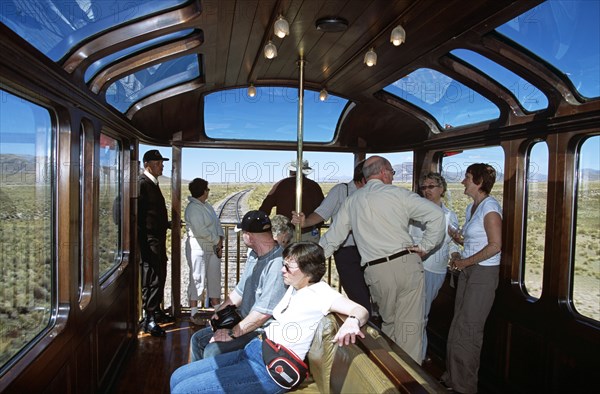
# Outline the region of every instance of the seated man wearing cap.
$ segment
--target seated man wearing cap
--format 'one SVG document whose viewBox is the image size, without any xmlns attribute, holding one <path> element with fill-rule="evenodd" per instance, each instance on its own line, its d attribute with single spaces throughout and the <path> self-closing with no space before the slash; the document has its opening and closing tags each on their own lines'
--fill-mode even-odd
<svg viewBox="0 0 600 394">
<path fill-rule="evenodd" d="M 236 287 L 222 304 L 216 308 L 215 312 L 229 305 L 236 305 L 243 320 L 231 329 L 220 329 L 213 333 L 211 327 L 204 328 L 192 335 L 190 348 L 192 362 L 219 354 L 241 349 L 262 331 L 265 326 L 270 322 L 274 308 L 282 298 L 285 293 L 286 289 L 281 272 L 283 266 L 282 249 L 273 238 L 271 230 L 272 226 L 268 215 L 261 211 L 249 211 L 243 218 L 242 222 L 237 226 L 236 231 L 242 231 L 243 242 L 252 249 L 248 255 L 243 275 Z"/>
<path fill-rule="evenodd" d="M 274 185 L 260 207 L 259 210 L 270 214 L 273 207 L 277 206 L 276 214 L 281 214 L 292 220 L 292 211 L 296 211 L 296 176 L 297 166 L 296 162 L 292 162 L 290 166 L 289 177 L 283 179 Z M 308 161 L 304 160 L 302 166 L 303 179 L 302 180 L 302 211 L 308 216 L 318 207 L 324 199 L 324 195 L 321 188 L 318 183 L 306 177 L 306 174 L 312 170 L 309 166 Z M 319 234 L 319 227 L 322 222 L 309 227 L 303 228 L 301 240 L 306 241 L 318 242 L 320 237 Z"/>
</svg>

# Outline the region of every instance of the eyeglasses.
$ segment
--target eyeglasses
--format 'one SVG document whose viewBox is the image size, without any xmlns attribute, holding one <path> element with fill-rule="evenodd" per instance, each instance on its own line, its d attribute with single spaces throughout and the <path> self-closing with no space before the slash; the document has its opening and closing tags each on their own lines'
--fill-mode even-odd
<svg viewBox="0 0 600 394">
<path fill-rule="evenodd" d="M 437 187 L 439 187 L 439 185 L 424 185 L 419 187 L 419 188 L 422 192 L 423 191 L 428 189 L 431 190 Z"/>
<path fill-rule="evenodd" d="M 295 270 L 299 269 L 299 266 L 290 266 L 289 264 L 285 263 L 284 262 L 284 266 L 287 272 L 290 273 Z"/>
<path fill-rule="evenodd" d="M 388 171 L 392 174 L 393 177 L 396 173 L 396 171 L 392 169 L 385 169 Z"/>
</svg>

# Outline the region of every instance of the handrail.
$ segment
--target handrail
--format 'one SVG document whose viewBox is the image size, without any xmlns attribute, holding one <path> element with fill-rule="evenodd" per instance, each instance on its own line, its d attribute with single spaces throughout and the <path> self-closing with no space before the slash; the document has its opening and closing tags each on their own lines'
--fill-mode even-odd
<svg viewBox="0 0 600 394">
<path fill-rule="evenodd" d="M 222 260 L 222 284 L 223 292 L 222 296 L 225 297 L 230 293 L 230 281 L 232 276 L 235 275 L 235 284 L 239 282 L 243 268 L 245 265 L 245 260 L 247 248 L 243 243 L 241 236 L 241 232 L 233 232 L 236 224 L 228 223 L 222 223 L 222 227 L 224 231 L 224 252 Z M 326 281 L 330 286 L 334 287 L 332 283 L 337 276 L 337 272 L 331 269 L 335 267 L 332 263 L 334 257 L 329 257 L 326 262 L 327 268 Z M 338 279 L 336 287 L 338 291 L 343 291 Z M 182 312 L 189 311 L 189 307 L 181 307 Z M 329 226 L 325 225 L 320 229 L 323 233 Z M 230 270 L 231 265 L 236 265 L 233 274 Z M 179 280 L 188 280 L 183 277 Z M 204 310 L 204 306 L 202 306 L 201 310 Z M 235 236 L 231 236 L 232 232 Z"/>
</svg>

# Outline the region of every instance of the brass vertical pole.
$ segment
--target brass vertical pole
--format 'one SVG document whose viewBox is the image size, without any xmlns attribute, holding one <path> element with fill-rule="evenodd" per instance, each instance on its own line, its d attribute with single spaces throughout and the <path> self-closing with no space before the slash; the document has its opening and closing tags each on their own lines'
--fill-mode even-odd
<svg viewBox="0 0 600 394">
<path fill-rule="evenodd" d="M 298 108 L 297 125 L 297 137 L 296 180 L 296 212 L 302 212 L 302 190 L 303 174 L 302 170 L 303 166 L 303 136 L 304 96 L 304 70 L 305 62 L 301 55 L 298 63 L 300 71 L 299 72 Z M 300 224 L 296 224 L 295 233 L 295 241 L 298 242 L 301 240 L 301 228 Z"/>
<path fill-rule="evenodd" d="M 181 180 L 182 158 L 182 147 L 177 144 L 173 144 L 172 149 L 171 202 L 171 218 L 172 222 L 171 231 L 171 302 L 171 312 L 173 316 L 181 316 L 181 301 L 180 290 L 182 281 L 181 274 L 181 201 Z M 174 133 L 173 141 L 181 141 L 182 133 L 181 131 Z"/>
</svg>

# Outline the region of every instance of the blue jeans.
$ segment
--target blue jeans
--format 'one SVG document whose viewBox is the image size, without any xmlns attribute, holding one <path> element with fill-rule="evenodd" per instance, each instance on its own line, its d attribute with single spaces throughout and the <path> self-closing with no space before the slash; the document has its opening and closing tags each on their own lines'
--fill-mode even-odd
<svg viewBox="0 0 600 394">
<path fill-rule="evenodd" d="M 208 358 L 185 365 L 175 370 L 171 377 L 170 384 L 172 394 L 189 393 L 282 393 L 287 391 L 276 384 L 267 371 L 262 356 L 262 340 L 255 338 L 247 344 L 244 349 Z"/>
<path fill-rule="evenodd" d="M 211 327 L 206 327 L 193 334 L 190 341 L 190 357 L 192 362 L 216 356 L 221 354 L 243 349 L 249 342 L 260 333 L 256 331 L 245 334 L 230 341 L 224 342 L 214 342 L 210 343 L 210 340 L 214 334 Z"/>
</svg>

